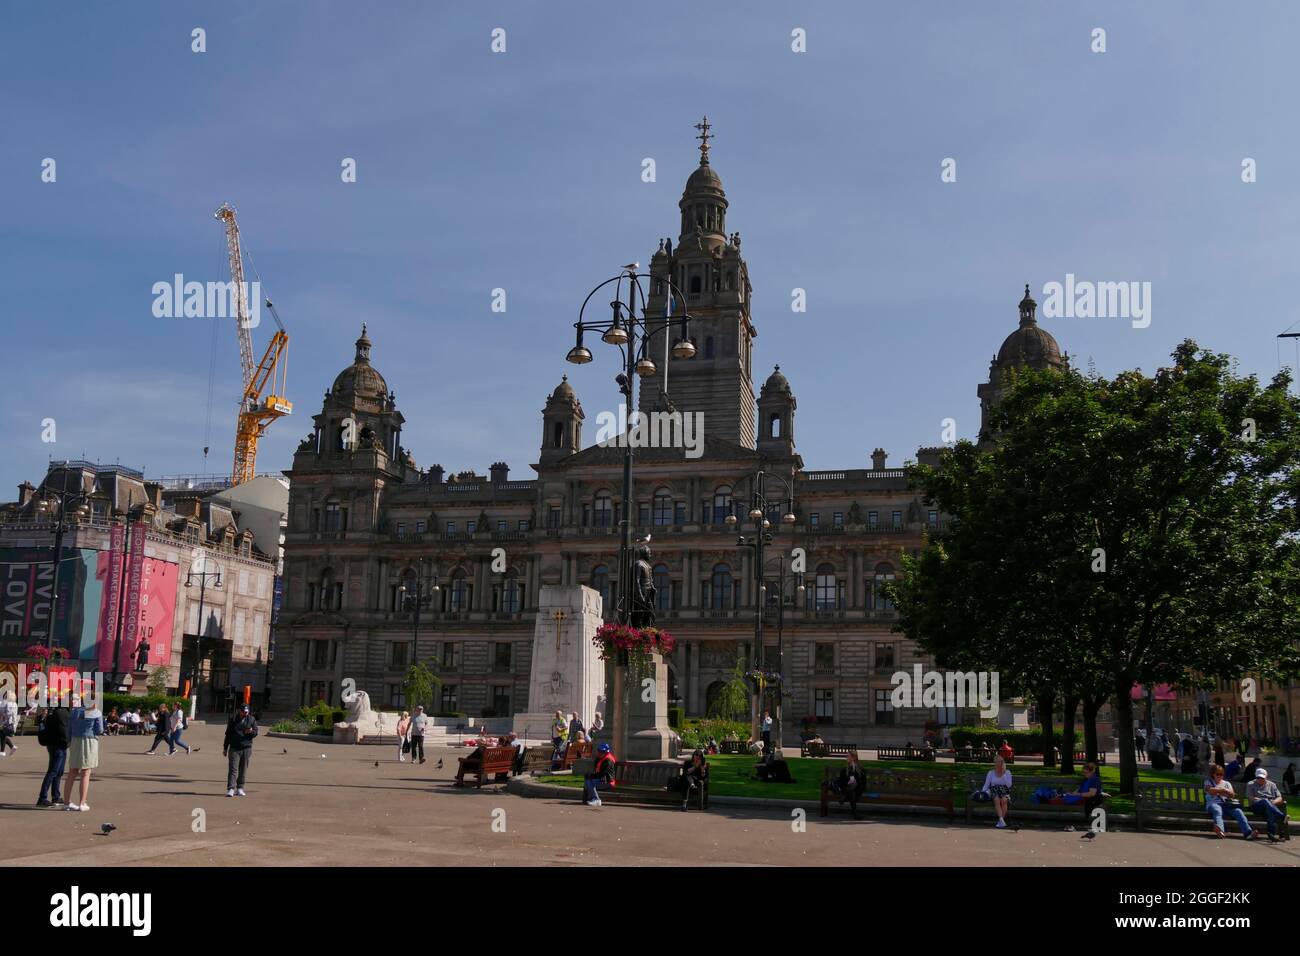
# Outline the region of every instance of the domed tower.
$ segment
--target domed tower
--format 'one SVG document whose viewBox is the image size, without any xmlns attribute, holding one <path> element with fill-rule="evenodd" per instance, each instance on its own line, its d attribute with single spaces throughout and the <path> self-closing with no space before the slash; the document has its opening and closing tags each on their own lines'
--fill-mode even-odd
<svg viewBox="0 0 1300 956">
<path fill-rule="evenodd" d="M 549 465 L 581 450 L 581 426 L 585 416 L 574 390 L 568 382 L 566 375 L 548 398 L 543 413 L 543 435 L 539 461 L 539 465 Z"/>
<path fill-rule="evenodd" d="M 647 313 L 653 318 L 681 316 L 681 300 L 670 296 L 666 279 L 677 285 L 692 319 L 689 334 L 697 349 L 693 358 L 674 358 L 669 351 L 679 332 L 677 325 L 651 339 L 651 356 L 662 370 L 657 377 L 642 380 L 638 408 L 645 413 L 670 406 L 679 412 L 703 412 L 706 435 L 755 448 L 755 407 L 751 371 L 752 342 L 756 334 L 750 314 L 750 284 L 744 259 L 740 255 L 740 233 L 726 233 L 728 204 L 721 180 L 710 164 L 709 125 L 706 117 L 696 128 L 700 130 L 700 163 L 689 177 L 679 203 L 681 229 L 675 248 L 671 239 L 662 240 L 651 260 Z"/>
<path fill-rule="evenodd" d="M 988 382 L 978 385 L 977 392 L 981 405 L 981 443 L 987 442 L 986 434 L 990 414 L 1007 389 L 1011 372 L 1016 368 L 1027 367 L 1036 370 L 1051 368 L 1069 369 L 1068 355 L 1062 353 L 1054 337 L 1038 325 L 1036 317 L 1036 304 L 1026 283 L 1024 296 L 1019 305 L 1019 326 L 1005 340 L 991 363 Z"/>
<path fill-rule="evenodd" d="M 797 404 L 788 379 L 780 372 L 780 366 L 776 365 L 772 373 L 762 387 L 758 401 L 758 437 L 757 448 L 760 453 L 774 457 L 791 457 L 794 453 L 794 416 Z"/>
</svg>

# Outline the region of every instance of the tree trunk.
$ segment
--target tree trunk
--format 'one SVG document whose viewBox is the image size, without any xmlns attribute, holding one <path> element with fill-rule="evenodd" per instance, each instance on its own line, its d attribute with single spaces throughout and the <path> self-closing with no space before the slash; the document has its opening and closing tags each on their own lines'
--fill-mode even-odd
<svg viewBox="0 0 1300 956">
<path fill-rule="evenodd" d="M 1125 674 L 1116 678 L 1115 725 L 1119 755 L 1120 777 L 1120 793 L 1133 794 L 1138 772 L 1134 738 L 1133 711 L 1131 696 L 1133 679 Z"/>
<path fill-rule="evenodd" d="M 1044 768 L 1056 766 L 1054 749 L 1053 718 L 1054 692 L 1049 691 L 1039 695 L 1037 699 L 1037 706 L 1043 741 L 1043 764 Z"/>
<path fill-rule="evenodd" d="M 1099 759 L 1101 750 L 1097 730 L 1097 716 L 1106 699 L 1104 695 L 1085 696 L 1083 703 L 1083 711 L 1085 750 L 1088 759 L 1095 762 Z"/>
<path fill-rule="evenodd" d="M 1064 698 L 1062 716 L 1061 752 L 1060 771 L 1065 774 L 1072 774 L 1074 770 L 1075 732 L 1075 715 L 1080 699 L 1077 695 L 1067 694 Z"/>
</svg>

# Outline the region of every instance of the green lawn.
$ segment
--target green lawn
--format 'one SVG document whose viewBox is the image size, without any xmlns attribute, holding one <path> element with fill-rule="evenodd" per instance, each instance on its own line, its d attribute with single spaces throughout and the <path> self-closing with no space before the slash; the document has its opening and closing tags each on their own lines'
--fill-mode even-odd
<svg viewBox="0 0 1300 956">
<path fill-rule="evenodd" d="M 833 758 L 787 758 L 794 782 L 789 784 L 770 784 L 751 779 L 756 759 L 748 755 L 716 755 L 709 758 L 711 775 L 710 791 L 713 796 L 733 796 L 814 801 L 819 799 L 824 767 L 839 767 L 843 761 Z M 977 775 L 981 781 L 992 764 L 960 764 L 954 779 L 954 801 L 957 808 L 965 808 L 967 790 L 966 775 Z M 1033 765 L 1012 765 L 1013 774 L 1031 777 L 1060 777 L 1063 786 L 1082 780 L 1082 772 L 1062 776 L 1057 770 Z M 869 765 L 881 765 L 891 769 L 952 768 L 953 764 L 931 764 L 914 761 L 898 760 L 894 761 L 863 761 Z M 1139 780 L 1181 782 L 1188 778 L 1174 771 L 1155 771 L 1139 768 Z M 1117 765 L 1104 765 L 1099 770 L 1107 793 L 1118 793 L 1120 773 Z M 540 782 L 575 787 L 581 787 L 582 780 L 569 775 L 542 775 L 537 778 Z M 1134 810 L 1133 798 L 1125 796 L 1113 796 L 1108 804 L 1112 811 L 1131 814 Z M 1300 821 L 1300 799 L 1288 798 L 1288 812 L 1292 820 Z"/>
</svg>

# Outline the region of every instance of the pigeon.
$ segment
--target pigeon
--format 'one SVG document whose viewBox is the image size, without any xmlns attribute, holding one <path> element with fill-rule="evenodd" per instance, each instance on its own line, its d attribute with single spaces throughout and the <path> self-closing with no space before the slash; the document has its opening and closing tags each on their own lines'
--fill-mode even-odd
<svg viewBox="0 0 1300 956">
<path fill-rule="evenodd" d="M 1080 839 L 1087 840 L 1094 840 L 1097 835 L 1096 831 L 1091 830 L 1084 834 Z"/>
<path fill-rule="evenodd" d="M 378 760 L 376 760 L 374 764 L 374 765 L 377 769 L 379 766 L 380 765 Z"/>
<path fill-rule="evenodd" d="M 442 769 L 443 765 L 443 761 L 440 757 L 434 769 Z"/>
<path fill-rule="evenodd" d="M 319 755 L 321 759 L 326 759 L 326 755 L 323 753 Z"/>
<path fill-rule="evenodd" d="M 282 751 L 283 754 L 287 754 L 287 748 L 282 749 Z"/>
<path fill-rule="evenodd" d="M 110 823 L 102 823 L 100 829 L 102 833 L 106 836 L 118 828 Z"/>
</svg>

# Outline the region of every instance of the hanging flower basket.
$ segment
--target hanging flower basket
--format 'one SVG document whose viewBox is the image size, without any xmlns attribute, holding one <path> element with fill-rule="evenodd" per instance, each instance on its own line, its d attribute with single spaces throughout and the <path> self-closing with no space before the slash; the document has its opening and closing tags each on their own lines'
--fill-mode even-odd
<svg viewBox="0 0 1300 956">
<path fill-rule="evenodd" d="M 600 649 L 600 660 L 624 663 L 639 672 L 648 660 L 651 652 L 658 651 L 662 654 L 669 654 L 675 647 L 675 640 L 668 632 L 652 627 L 641 629 L 615 623 L 608 623 L 600 625 L 592 640 Z"/>
<path fill-rule="evenodd" d="M 65 659 L 69 656 L 67 650 L 62 647 L 47 648 L 45 644 L 36 643 L 24 649 L 23 654 L 32 660 L 32 671 L 41 671 L 54 662 Z"/>
</svg>

